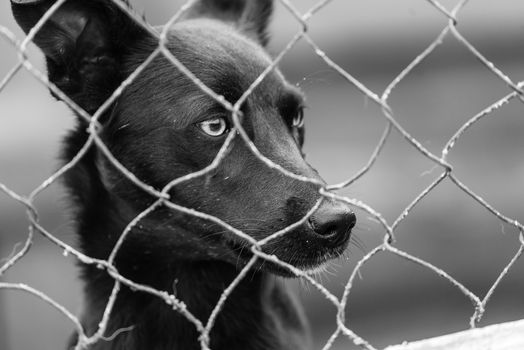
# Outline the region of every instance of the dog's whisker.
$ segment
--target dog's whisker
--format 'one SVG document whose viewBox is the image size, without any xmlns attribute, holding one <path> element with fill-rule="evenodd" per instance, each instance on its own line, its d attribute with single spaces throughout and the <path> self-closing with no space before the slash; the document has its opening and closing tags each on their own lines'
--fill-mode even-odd
<svg viewBox="0 0 524 350">
<path fill-rule="evenodd" d="M 350 239 L 350 244 L 355 247 L 359 249 L 361 252 L 365 253 L 368 249 L 365 243 L 359 238 L 354 235 L 352 235 Z"/>
</svg>

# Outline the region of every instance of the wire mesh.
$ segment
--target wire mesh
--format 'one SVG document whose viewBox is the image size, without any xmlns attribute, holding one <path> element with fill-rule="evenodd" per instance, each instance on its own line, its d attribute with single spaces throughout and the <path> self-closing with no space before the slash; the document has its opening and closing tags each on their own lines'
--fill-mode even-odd
<svg viewBox="0 0 524 350">
<path fill-rule="evenodd" d="M 376 348 L 353 331 L 346 321 L 347 303 L 357 275 L 365 264 L 378 255 L 388 252 L 420 266 L 443 278 L 460 291 L 473 305 L 470 326 L 475 327 L 482 317 L 490 300 L 497 287 L 524 251 L 524 225 L 515 219 L 505 215 L 472 190 L 456 176 L 448 157 L 457 143 L 476 123 L 514 99 L 524 100 L 524 82 L 515 82 L 479 52 L 458 30 L 459 15 L 468 0 L 462 0 L 450 10 L 435 0 L 426 2 L 447 19 L 447 24 L 440 33 L 386 88 L 381 94 L 374 92 L 331 59 L 308 34 L 308 21 L 318 12 L 331 4 L 332 0 L 323 0 L 304 13 L 300 13 L 289 0 L 279 0 L 300 25 L 300 29 L 262 74 L 253 82 L 236 103 L 232 104 L 208 87 L 181 63 L 166 47 L 167 34 L 171 27 L 190 7 L 195 1 L 188 1 L 168 22 L 160 32 L 154 29 L 119 0 L 111 0 L 158 39 L 158 48 L 116 89 L 108 100 L 92 115 L 84 111 L 54 85 L 29 60 L 26 53 L 27 46 L 52 15 L 67 0 L 58 0 L 22 41 L 6 27 L 0 25 L 0 35 L 6 39 L 18 54 L 18 62 L 0 82 L 0 94 L 20 70 L 25 69 L 41 83 L 48 87 L 72 109 L 89 123 L 89 138 L 76 156 L 27 195 L 17 193 L 1 182 L 0 191 L 26 208 L 29 227 L 27 237 L 22 246 L 15 246 L 12 254 L 1 262 L 0 277 L 25 257 L 31 248 L 35 233 L 43 235 L 67 254 L 73 255 L 83 264 L 91 264 L 105 270 L 114 280 L 114 286 L 97 330 L 94 334 L 88 335 L 76 315 L 41 291 L 21 283 L 0 282 L 0 290 L 7 289 L 30 293 L 59 311 L 71 321 L 79 335 L 76 349 L 82 349 L 103 339 L 110 339 L 133 328 L 123 329 L 112 335 L 106 335 L 107 326 L 118 294 L 122 285 L 156 296 L 193 324 L 200 334 L 199 341 L 202 349 L 209 349 L 211 331 L 226 300 L 256 262 L 262 259 L 281 266 L 318 289 L 336 308 L 336 328 L 322 349 L 329 350 L 338 336 L 345 336 L 361 348 L 371 350 Z M 257 149 L 240 123 L 240 106 L 300 40 L 306 42 L 317 56 L 381 109 L 385 122 L 385 128 L 381 138 L 363 168 L 347 180 L 337 184 L 325 186 L 317 180 L 298 175 L 273 162 Z M 160 191 L 143 182 L 116 159 L 101 139 L 99 118 L 115 101 L 123 91 L 154 58 L 163 55 L 181 72 L 191 79 L 193 83 L 232 113 L 234 127 L 212 162 L 204 169 L 173 180 Z M 223 292 L 207 321 L 196 318 L 183 302 L 174 295 L 132 281 L 119 274 L 114 263 L 117 253 L 133 228 L 156 209 L 163 206 L 213 222 L 249 243 L 253 256 Z M 437 188 L 445 179 L 449 179 L 456 187 L 481 205 L 501 222 L 517 228 L 520 245 L 514 247 L 516 251 L 485 295 L 479 296 L 442 269 L 430 263 L 396 247 L 395 234 L 397 227 L 426 196 Z M 253 154 L 267 166 L 295 180 L 320 185 L 318 202 L 296 223 L 258 241 L 247 234 L 218 218 L 171 202 L 169 192 L 173 187 L 210 172 L 218 167 L 225 157 L 229 146 L 237 136 L 241 138 Z M 157 199 L 153 204 L 129 222 L 107 260 L 94 259 L 61 240 L 41 225 L 35 201 L 41 193 L 79 162 L 92 147 L 97 147 L 116 168 L 136 185 Z M 478 59 L 490 71 L 506 84 L 511 92 L 475 115 L 462 125 L 443 147 L 440 154 L 433 153 L 409 133 L 396 118 L 388 102 L 390 95 L 404 79 L 448 37 L 452 37 Z M 345 202 L 368 213 L 381 224 L 384 234 L 383 242 L 365 255 L 355 266 L 341 296 L 337 297 L 309 274 L 262 251 L 263 246 L 290 231 L 307 220 L 319 206 L 324 197 Z M 393 222 L 388 222 L 380 212 L 360 200 L 339 195 L 332 192 L 348 187 L 367 173 L 381 154 L 392 129 L 396 129 L 404 138 L 406 142 L 441 169 L 441 174 L 410 203 Z"/>
</svg>

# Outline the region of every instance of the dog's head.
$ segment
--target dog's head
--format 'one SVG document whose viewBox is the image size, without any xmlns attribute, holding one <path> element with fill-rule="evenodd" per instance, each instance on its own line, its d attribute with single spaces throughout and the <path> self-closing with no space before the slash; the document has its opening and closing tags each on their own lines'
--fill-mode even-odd
<svg viewBox="0 0 524 350">
<path fill-rule="evenodd" d="M 250 140 L 267 159 L 295 174 L 316 180 L 316 185 L 286 176 L 258 158 L 240 136 L 236 135 L 224 159 L 210 172 L 175 186 L 169 191 L 171 201 L 181 206 L 214 216 L 258 240 L 297 222 L 306 215 L 320 198 L 319 191 L 322 181 L 315 170 L 305 161 L 301 149 L 304 141 L 303 96 L 298 89 L 286 81 L 278 69 L 273 69 L 257 86 L 241 106 L 241 124 Z M 234 126 L 231 113 L 222 104 L 207 93 L 160 52 L 124 89 L 100 120 L 103 126 L 100 136 L 117 160 L 144 182 L 160 190 L 173 179 L 201 170 L 210 165 Z M 76 103 L 90 113 L 94 113 L 122 82 L 158 48 L 158 38 L 131 18 L 110 0 L 69 0 L 59 7 L 40 28 L 34 40 L 46 56 L 49 79 Z M 264 47 L 267 42 L 266 30 L 272 7 L 271 0 L 199 0 L 168 31 L 166 47 L 169 53 L 209 88 L 233 105 L 272 62 Z M 246 242 L 215 222 L 164 207 L 144 219 L 125 242 L 141 247 L 135 252 L 156 250 L 162 256 L 171 256 L 175 259 L 216 259 L 237 263 L 251 257 Z M 310 218 L 292 230 L 262 246 L 264 251 L 300 268 L 315 268 L 327 260 L 340 255 L 347 246 L 355 217 L 347 205 L 325 198 Z M 88 173 L 94 174 L 120 216 L 128 221 L 153 202 L 153 198 L 130 181 L 98 151 Z M 50 0 L 18 0 L 12 4 L 15 18 L 27 33 L 56 1 Z M 268 262 L 262 267 L 284 275 L 285 271 Z M 97 240 L 96 246 L 102 245 L 99 237 L 82 237 L 84 241 Z M 80 121 L 82 132 L 87 126 Z"/>
</svg>

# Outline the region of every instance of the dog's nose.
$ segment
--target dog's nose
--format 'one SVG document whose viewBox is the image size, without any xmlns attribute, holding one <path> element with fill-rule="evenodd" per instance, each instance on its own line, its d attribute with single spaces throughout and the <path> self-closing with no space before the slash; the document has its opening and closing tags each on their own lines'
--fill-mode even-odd
<svg viewBox="0 0 524 350">
<path fill-rule="evenodd" d="M 350 236 L 351 230 L 355 225 L 356 221 L 356 216 L 345 203 L 337 202 L 324 202 L 314 214 L 309 219 L 309 223 L 312 229 L 320 236 L 328 241 L 330 245 L 337 246 L 346 242 Z"/>
</svg>

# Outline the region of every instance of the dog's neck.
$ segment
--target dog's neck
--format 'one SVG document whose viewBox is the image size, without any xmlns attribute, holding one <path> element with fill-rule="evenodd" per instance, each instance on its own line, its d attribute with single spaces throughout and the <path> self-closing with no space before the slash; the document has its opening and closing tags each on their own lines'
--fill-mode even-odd
<svg viewBox="0 0 524 350">
<path fill-rule="evenodd" d="M 282 349 L 274 346 L 273 332 L 283 323 L 300 323 L 298 318 L 293 320 L 292 302 L 278 284 L 276 279 L 263 273 L 249 273 L 228 298 L 223 306 L 210 335 L 212 349 Z M 180 349 L 181 345 L 193 344 L 189 349 L 200 349 L 196 327 L 159 297 L 123 287 L 116 301 L 105 336 L 109 337 L 119 330 L 124 330 L 110 342 L 102 340 L 91 349 L 149 349 L 152 344 L 162 344 L 162 349 Z M 238 272 L 235 267 L 214 262 L 193 264 L 182 263 L 172 274 L 170 278 L 172 286 L 170 292 L 186 305 L 188 310 L 205 325 L 222 292 L 236 276 Z M 87 331 L 90 335 L 96 331 L 113 285 L 113 280 L 102 271 L 93 271 L 87 273 L 92 275 L 86 286 L 87 310 L 83 321 Z M 275 329 L 265 329 L 260 326 L 274 325 Z M 151 271 L 151 274 L 162 274 L 166 271 Z M 287 317 L 281 317 L 284 310 Z"/>
<path fill-rule="evenodd" d="M 309 349 L 310 343 L 304 317 L 297 306 L 296 301 L 277 278 L 261 272 L 249 272 L 228 297 L 220 310 L 210 334 L 210 348 L 214 350 L 276 350 Z M 179 311 L 175 310 L 161 298 L 147 293 L 132 290 L 124 286 L 119 293 L 110 318 L 104 338 L 88 349 L 93 350 L 137 349 L 171 350 L 175 349 L 194 350 L 201 349 L 199 342 L 200 334 L 193 323 L 189 322 Z M 163 280 L 171 280 L 171 290 L 165 290 L 176 296 L 187 308 L 205 326 L 223 291 L 239 273 L 235 266 L 214 262 L 182 263 Z M 104 272 L 90 266 L 85 272 L 90 275 L 86 287 L 86 310 L 83 320 L 84 327 L 88 335 L 95 334 L 115 281 Z M 166 271 L 150 271 L 154 275 L 166 273 Z M 76 338 L 71 341 L 71 350 L 76 343 Z"/>
</svg>

